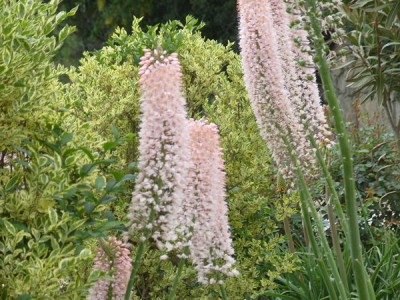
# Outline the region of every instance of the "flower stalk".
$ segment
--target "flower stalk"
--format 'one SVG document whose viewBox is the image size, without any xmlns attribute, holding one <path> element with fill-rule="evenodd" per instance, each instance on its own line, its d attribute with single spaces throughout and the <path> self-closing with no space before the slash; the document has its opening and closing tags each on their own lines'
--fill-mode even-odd
<svg viewBox="0 0 400 300">
<path fill-rule="evenodd" d="M 359 299 L 371 300 L 376 299 L 363 262 L 361 243 L 358 220 L 356 200 L 356 191 L 352 158 L 352 151 L 348 133 L 345 124 L 342 112 L 341 112 L 330 73 L 329 67 L 324 53 L 325 45 L 320 25 L 317 16 L 317 5 L 315 0 L 305 0 L 307 11 L 314 37 L 315 57 L 320 74 L 326 98 L 333 116 L 334 123 L 336 130 L 342 159 L 346 212 L 348 216 L 349 237 L 351 258 Z"/>
<path fill-rule="evenodd" d="M 145 252 L 146 245 L 145 241 L 141 241 L 138 246 L 136 253 L 134 262 L 128 283 L 125 295 L 125 300 L 130 300 L 131 292 L 132 292 L 134 283 L 140 267 L 143 255 Z"/>
</svg>

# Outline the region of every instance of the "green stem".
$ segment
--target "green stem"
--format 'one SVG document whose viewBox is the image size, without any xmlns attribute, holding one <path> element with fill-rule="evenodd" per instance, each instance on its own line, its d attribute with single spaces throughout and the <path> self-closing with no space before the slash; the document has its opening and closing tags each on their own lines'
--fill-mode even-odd
<svg viewBox="0 0 400 300">
<path fill-rule="evenodd" d="M 132 291 L 136 275 L 137 275 L 142 259 L 142 257 L 145 251 L 145 246 L 146 246 L 144 241 L 141 241 L 138 246 L 136 253 L 134 264 L 133 264 L 131 273 L 126 292 L 125 296 L 125 300 L 130 300 L 130 296 Z"/>
<path fill-rule="evenodd" d="M 326 237 L 324 230 L 322 221 L 319 216 L 302 173 L 298 168 L 297 175 L 300 192 L 301 205 L 307 232 L 313 250 L 317 257 L 318 263 L 323 274 L 325 283 L 329 291 L 330 299 L 337 299 L 337 296 L 326 267 L 323 261 L 325 256 L 336 286 L 342 299 L 349 299 L 349 294 L 346 289 L 338 270 L 333 254 Z M 316 241 L 311 224 L 310 213 L 314 220 L 322 246 L 323 254 L 321 250 Z"/>
<path fill-rule="evenodd" d="M 375 299 L 374 292 L 371 293 L 371 284 L 368 278 L 363 261 L 360 235 L 359 231 L 357 213 L 355 185 L 352 158 L 352 152 L 348 135 L 336 95 L 330 73 L 330 70 L 324 54 L 325 45 L 317 14 L 316 0 L 305 0 L 306 3 L 313 33 L 315 37 L 314 44 L 316 54 L 315 54 L 326 98 L 332 113 L 334 120 L 335 127 L 337 132 L 342 159 L 346 208 L 348 219 L 348 223 L 350 231 L 350 250 L 354 274 L 359 298 L 365 300 Z"/>
<path fill-rule="evenodd" d="M 332 242 L 336 256 L 337 263 L 342 280 L 345 286 L 346 290 L 349 290 L 349 286 L 348 286 L 346 270 L 344 262 L 343 255 L 340 244 L 340 240 L 338 234 L 336 224 L 336 219 L 334 213 L 332 204 L 328 204 L 327 207 L 329 221 L 332 240 Z"/>
<path fill-rule="evenodd" d="M 227 294 L 225 288 L 226 287 L 222 284 L 220 284 L 220 288 L 221 294 L 223 300 L 228 300 Z"/>
<path fill-rule="evenodd" d="M 170 293 L 168 297 L 168 300 L 173 300 L 175 299 L 177 286 L 180 279 L 185 262 L 185 260 L 181 258 L 179 261 L 177 272 L 177 273 L 174 280 Z"/>
<path fill-rule="evenodd" d="M 316 242 L 312 227 L 311 221 L 308 210 L 307 205 L 305 200 L 304 202 L 304 194 L 300 191 L 301 201 L 301 205 L 303 216 L 304 223 L 306 232 L 307 232 L 308 238 L 314 253 L 316 256 L 318 264 L 322 274 L 322 276 L 329 293 L 330 299 L 334 300 L 338 299 L 334 288 L 331 281 L 327 270 L 325 265 L 321 259 L 321 255 L 320 250 Z"/>
<path fill-rule="evenodd" d="M 342 206 L 340 202 L 339 197 L 335 188 L 334 182 L 330 173 L 326 162 L 321 151 L 318 147 L 313 137 L 310 137 L 310 140 L 313 146 L 316 150 L 316 155 L 319 166 L 320 166 L 327 184 L 328 189 L 331 196 L 329 203 L 334 205 L 336 213 L 339 219 L 341 225 L 345 234 L 346 238 L 350 239 L 349 227 L 348 226 L 348 221 L 343 211 Z"/>
</svg>

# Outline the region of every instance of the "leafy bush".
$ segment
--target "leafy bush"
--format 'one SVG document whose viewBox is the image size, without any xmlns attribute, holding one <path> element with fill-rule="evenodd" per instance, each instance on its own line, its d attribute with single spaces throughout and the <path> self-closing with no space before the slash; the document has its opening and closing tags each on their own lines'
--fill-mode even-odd
<svg viewBox="0 0 400 300">
<path fill-rule="evenodd" d="M 63 97 L 57 77 L 63 73 L 53 65 L 52 58 L 64 40 L 73 30 L 68 26 L 61 29 L 55 37 L 58 26 L 67 16 L 73 15 L 74 11 L 56 13 L 58 2 L 42 3 L 38 1 L 8 2 L 1 11 L 1 22 L 2 38 L 0 70 L 1 81 L 0 92 L 1 110 L 0 135 L 0 267 L 2 271 L 0 277 L 1 295 L 3 299 L 14 299 L 20 297 L 27 299 L 81 298 L 85 296 L 90 284 L 99 274 L 91 272 L 90 238 L 108 235 L 109 231 L 123 228 L 113 215 L 110 203 L 126 192 L 124 183 L 134 178 L 112 168 L 115 161 L 110 153 L 118 144 L 118 140 L 112 139 L 103 145 L 102 151 L 95 151 L 73 143 L 74 135 L 64 130 L 60 124 L 66 112 L 59 107 Z"/>
<path fill-rule="evenodd" d="M 55 36 L 59 24 L 68 16 L 73 15 L 75 11 L 55 13 L 57 8 L 57 0 L 47 4 L 36 1 L 26 1 L 13 2 L 3 5 L 0 14 L 0 26 L 2 43 L 0 50 L 0 102 L 0 136 L 2 156 L 2 162 L 4 157 L 15 151 L 17 146 L 25 140 L 34 136 L 44 136 L 41 128 L 54 117 L 54 111 L 58 109 L 54 97 L 57 92 L 57 74 L 54 70 L 51 59 L 67 37 L 74 29 L 68 26 L 63 27 Z"/>
</svg>

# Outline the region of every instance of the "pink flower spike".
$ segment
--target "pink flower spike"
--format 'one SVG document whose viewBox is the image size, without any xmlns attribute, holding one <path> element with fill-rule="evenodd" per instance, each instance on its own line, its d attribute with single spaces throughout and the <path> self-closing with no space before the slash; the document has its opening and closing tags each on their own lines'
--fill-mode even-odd
<svg viewBox="0 0 400 300">
<path fill-rule="evenodd" d="M 132 267 L 130 255 L 130 251 L 128 245 L 118 240 L 114 237 L 109 237 L 108 242 L 101 242 L 96 251 L 96 256 L 94 262 L 94 269 L 102 271 L 112 276 L 113 280 L 111 281 L 104 279 L 99 280 L 90 288 L 88 299 L 91 300 L 108 300 L 111 294 L 111 298 L 117 300 L 123 300 L 125 295 Z"/>
<path fill-rule="evenodd" d="M 190 132 L 190 144 L 192 163 L 189 175 L 192 188 L 193 199 L 188 210 L 195 211 L 194 216 L 193 229 L 190 246 L 190 255 L 193 262 L 198 273 L 198 281 L 205 284 L 218 281 L 221 273 L 227 276 L 232 276 L 238 273 L 233 266 L 235 261 L 233 257 L 234 251 L 231 245 L 232 241 L 230 235 L 228 221 L 225 188 L 225 175 L 222 154 L 217 126 L 214 124 L 210 124 L 202 120 L 197 121 L 191 120 L 189 124 Z"/>
<path fill-rule="evenodd" d="M 319 103 L 319 96 L 314 82 L 308 78 L 313 74 L 312 69 L 304 70 L 298 62 L 300 54 L 294 50 L 294 35 L 290 27 L 290 19 L 283 0 L 269 0 L 265 1 L 253 0 L 238 0 L 238 7 L 240 23 L 239 30 L 242 61 L 245 82 L 255 116 L 263 138 L 272 152 L 272 156 L 284 178 L 293 186 L 297 165 L 301 168 L 308 177 L 314 176 L 316 168 L 315 151 L 307 137 L 313 136 L 319 144 L 325 144 L 329 131 Z M 298 159 L 295 163 L 292 158 Z"/>
<path fill-rule="evenodd" d="M 173 249 L 182 247 L 182 243 L 177 243 L 188 234 L 188 229 L 182 221 L 182 203 L 186 197 L 187 181 L 187 175 L 189 164 L 188 134 L 185 101 L 181 87 L 181 71 L 179 62 L 176 54 L 167 55 L 165 51 L 160 50 L 146 50 L 142 60 L 142 64 L 139 71 L 142 94 L 140 102 L 141 115 L 139 155 L 139 172 L 135 185 L 129 210 L 129 221 L 128 226 L 130 235 L 138 231 L 145 239 L 152 238 L 159 247 L 169 251 Z"/>
</svg>

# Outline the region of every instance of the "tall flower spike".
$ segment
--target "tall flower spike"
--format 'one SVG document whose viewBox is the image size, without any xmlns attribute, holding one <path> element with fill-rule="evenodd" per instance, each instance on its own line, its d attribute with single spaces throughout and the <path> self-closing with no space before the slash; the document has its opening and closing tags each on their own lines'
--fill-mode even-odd
<svg viewBox="0 0 400 300">
<path fill-rule="evenodd" d="M 94 262 L 94 269 L 100 270 L 112 276 L 113 280 L 101 279 L 96 282 L 89 291 L 88 300 L 108 300 L 111 296 L 111 299 L 120 300 L 124 299 L 124 298 L 132 267 L 129 249 L 127 245 L 113 237 L 109 237 L 108 242 L 102 242 L 96 251 L 96 256 Z"/>
<path fill-rule="evenodd" d="M 233 276 L 238 274 L 233 265 L 235 261 L 233 257 L 234 251 L 231 245 L 232 241 L 230 236 L 227 213 L 227 206 L 225 202 L 225 177 L 222 154 L 220 146 L 218 130 L 215 124 L 209 124 L 202 120 L 197 121 L 191 120 L 189 124 L 190 132 L 192 167 L 189 174 L 190 181 L 193 188 L 193 200 L 192 204 L 195 212 L 194 217 L 193 231 L 190 246 L 190 254 L 193 262 L 198 273 L 198 281 L 205 284 L 212 283 L 222 283 L 222 274 L 229 276 Z"/>
<path fill-rule="evenodd" d="M 302 90 L 291 82 L 295 79 L 293 72 L 294 66 L 292 61 L 293 57 L 284 48 L 288 46 L 285 35 L 289 34 L 282 26 L 285 21 L 280 19 L 282 15 L 277 1 L 239 0 L 238 5 L 240 24 L 239 30 L 242 61 L 244 72 L 244 77 L 254 113 L 262 136 L 270 148 L 274 160 L 285 179 L 290 180 L 294 178 L 295 168 L 291 157 L 297 157 L 297 162 L 308 175 L 312 175 L 315 164 L 314 151 L 306 137 L 306 130 L 300 117 L 302 113 L 297 112 L 297 104 L 301 102 Z"/>
<path fill-rule="evenodd" d="M 283 0 L 269 0 L 271 6 L 273 23 L 278 38 L 277 42 L 280 56 L 282 60 L 282 64 L 285 81 L 285 88 L 290 92 L 290 100 L 294 108 L 294 112 L 304 127 L 307 134 L 313 137 L 319 145 L 326 145 L 329 147 L 332 143 L 331 138 L 332 134 L 327 123 L 320 101 L 321 101 L 315 75 L 315 66 L 310 53 L 311 51 L 306 31 L 297 25 L 292 26 L 291 23 L 296 24 L 301 24 L 300 19 L 300 15 L 289 15 L 287 6 Z"/>
<path fill-rule="evenodd" d="M 141 126 L 139 134 L 140 139 L 139 154 L 139 172 L 133 193 L 128 215 L 129 221 L 128 227 L 131 235 L 137 231 L 142 235 L 142 239 L 153 238 L 159 248 L 169 251 L 177 247 L 181 247 L 180 237 L 189 231 L 182 221 L 182 204 L 186 194 L 188 164 L 189 160 L 187 121 L 186 117 L 185 102 L 181 88 L 181 74 L 180 65 L 176 54 L 167 55 L 165 51 L 157 49 L 152 51 L 146 49 L 140 63 L 141 67 L 139 71 L 142 94 L 140 103 L 141 113 Z"/>
<path fill-rule="evenodd" d="M 292 31 L 290 27 L 290 17 L 287 12 L 285 3 L 281 0 L 267 0 L 263 1 L 251 0 L 238 0 L 238 6 L 240 22 L 240 42 L 245 81 L 255 116 L 263 138 L 267 143 L 281 172 L 286 179 L 293 179 L 295 171 L 295 167 L 292 157 L 297 159 L 296 166 L 300 166 L 306 176 L 311 177 L 315 174 L 316 164 L 313 147 L 307 137 L 311 136 L 321 145 L 330 145 L 331 134 L 321 107 L 315 77 L 315 71 L 310 54 L 303 50 L 309 50 L 304 31 Z M 301 40 L 302 47 L 298 47 L 293 40 Z"/>
</svg>

